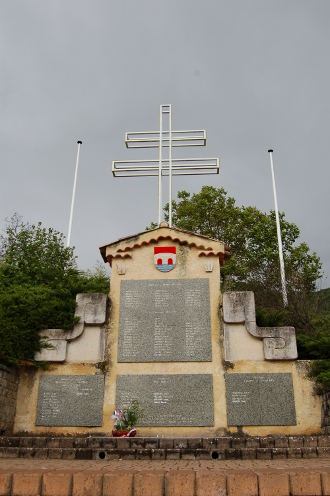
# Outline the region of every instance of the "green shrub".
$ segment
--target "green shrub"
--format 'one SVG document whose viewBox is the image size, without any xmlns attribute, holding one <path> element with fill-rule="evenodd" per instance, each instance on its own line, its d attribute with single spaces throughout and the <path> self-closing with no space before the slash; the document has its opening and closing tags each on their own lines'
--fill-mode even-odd
<svg viewBox="0 0 330 496">
<path fill-rule="evenodd" d="M 21 360 L 33 361 L 35 352 L 40 351 L 42 344 L 38 334 L 40 330 L 51 328 L 58 328 L 66 330 L 72 329 L 75 322 L 74 314 L 76 294 L 82 292 L 100 292 L 109 293 L 109 279 L 104 270 L 98 268 L 93 272 L 89 271 L 84 273 L 78 270 L 73 248 L 65 248 L 64 243 L 64 235 L 55 230 L 42 227 L 41 223 L 34 225 L 24 223 L 15 215 L 4 233 L 0 238 L 0 360 L 10 365 L 18 365 Z"/>
</svg>

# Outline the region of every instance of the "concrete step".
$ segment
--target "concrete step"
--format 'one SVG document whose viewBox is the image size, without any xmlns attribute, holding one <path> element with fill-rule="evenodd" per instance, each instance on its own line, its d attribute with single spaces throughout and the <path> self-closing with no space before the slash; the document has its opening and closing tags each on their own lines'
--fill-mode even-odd
<svg viewBox="0 0 330 496">
<path fill-rule="evenodd" d="M 11 437 L 0 437 L 0 458 L 73 459 L 96 459 L 101 460 L 122 459 L 177 460 L 181 459 L 192 460 L 201 460 L 262 459 L 319 458 L 330 457 L 330 436 L 244 437 L 190 438 L 122 438 L 89 436 L 85 437 L 61 437 L 13 436 Z"/>
<path fill-rule="evenodd" d="M 0 466 L 0 494 L 6 496 L 131 496 L 268 496 L 272 495 L 293 496 L 303 495 L 324 496 L 330 494 L 330 465 L 324 461 L 309 460 L 278 462 L 273 469 L 269 467 L 269 463 L 261 461 L 229 462 L 168 462 L 164 465 L 153 462 L 112 462 L 107 464 L 100 462 L 66 462 L 58 460 L 51 461 L 23 460 L 18 464 L 7 460 Z"/>
</svg>

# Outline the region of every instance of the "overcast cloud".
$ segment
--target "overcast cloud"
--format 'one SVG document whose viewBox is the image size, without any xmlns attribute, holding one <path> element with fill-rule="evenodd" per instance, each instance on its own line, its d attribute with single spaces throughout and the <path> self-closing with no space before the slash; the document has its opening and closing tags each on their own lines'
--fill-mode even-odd
<svg viewBox="0 0 330 496">
<path fill-rule="evenodd" d="M 207 148 L 187 148 L 184 156 L 220 156 L 221 172 L 219 176 L 174 178 L 174 191 L 184 188 L 195 193 L 205 184 L 224 187 L 240 204 L 253 205 L 266 212 L 273 208 L 271 177 L 267 148 L 273 147 L 279 206 L 301 229 L 301 238 L 321 256 L 326 276 L 330 274 L 328 192 L 329 188 L 330 78 L 330 0 L 165 0 L 88 0 L 2 0 L 0 6 L 0 228 L 5 227 L 4 219 L 16 211 L 32 222 L 40 220 L 46 225 L 67 232 L 76 154 L 76 139 L 83 140 L 71 242 L 76 246 L 80 268 L 92 268 L 100 258 L 98 247 L 121 236 L 142 231 L 150 221 L 157 219 L 157 182 L 154 178 L 116 179 L 110 174 L 111 161 L 115 159 L 138 159 L 157 157 L 157 151 L 127 150 L 124 145 L 124 132 L 157 129 L 159 103 L 173 103 L 173 129 L 206 129 L 208 134 Z M 325 278 L 321 285 L 328 288 L 330 280 Z"/>
</svg>

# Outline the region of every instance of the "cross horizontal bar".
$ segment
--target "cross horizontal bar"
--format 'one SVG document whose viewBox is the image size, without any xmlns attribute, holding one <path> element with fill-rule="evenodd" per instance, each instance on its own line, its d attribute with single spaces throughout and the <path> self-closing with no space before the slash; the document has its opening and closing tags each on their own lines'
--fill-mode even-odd
<svg viewBox="0 0 330 496">
<path fill-rule="evenodd" d="M 136 160 L 134 161 L 112 161 L 112 174 L 116 177 L 127 177 L 148 176 L 159 176 L 159 160 Z M 172 174 L 175 175 L 200 174 L 219 174 L 220 164 L 219 158 L 199 158 L 197 159 L 172 159 Z M 162 176 L 167 176 L 169 171 L 169 160 L 162 160 Z"/>
<path fill-rule="evenodd" d="M 127 148 L 159 148 L 160 135 L 159 131 L 143 131 L 141 132 L 129 132 L 125 133 L 125 143 Z M 206 130 L 184 130 L 182 131 L 172 131 L 172 147 L 187 146 L 206 146 Z M 169 131 L 162 131 L 162 146 L 167 147 L 169 146 Z"/>
</svg>

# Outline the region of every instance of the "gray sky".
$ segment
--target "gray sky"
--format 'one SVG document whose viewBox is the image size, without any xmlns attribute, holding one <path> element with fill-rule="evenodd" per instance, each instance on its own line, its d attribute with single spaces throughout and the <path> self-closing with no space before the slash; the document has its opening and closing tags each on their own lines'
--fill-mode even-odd
<svg viewBox="0 0 330 496">
<path fill-rule="evenodd" d="M 206 129 L 208 134 L 207 148 L 186 148 L 184 156 L 221 156 L 221 172 L 219 176 L 174 178 L 174 191 L 184 188 L 195 193 L 205 184 L 224 187 L 240 204 L 253 205 L 266 212 L 273 207 L 268 148 L 273 147 L 279 206 L 301 229 L 301 236 L 320 256 L 324 264 L 325 276 L 330 274 L 328 192 L 329 188 L 330 78 L 330 0 L 165 0 L 78 0 L 1 0 L 0 9 L 0 227 L 5 227 L 4 218 L 16 211 L 32 222 L 39 221 L 67 233 L 76 153 L 76 139 L 83 139 L 71 242 L 76 246 L 80 268 L 92 268 L 100 258 L 98 246 L 122 236 L 143 230 L 150 221 L 157 219 L 157 182 L 155 178 L 114 179 L 110 173 L 111 161 L 115 159 L 138 159 L 157 157 L 157 150 L 127 150 L 124 145 L 124 132 L 157 129 L 159 103 L 173 103 L 173 129 Z M 323 278 L 322 287 L 330 286 L 329 279 Z"/>
</svg>

